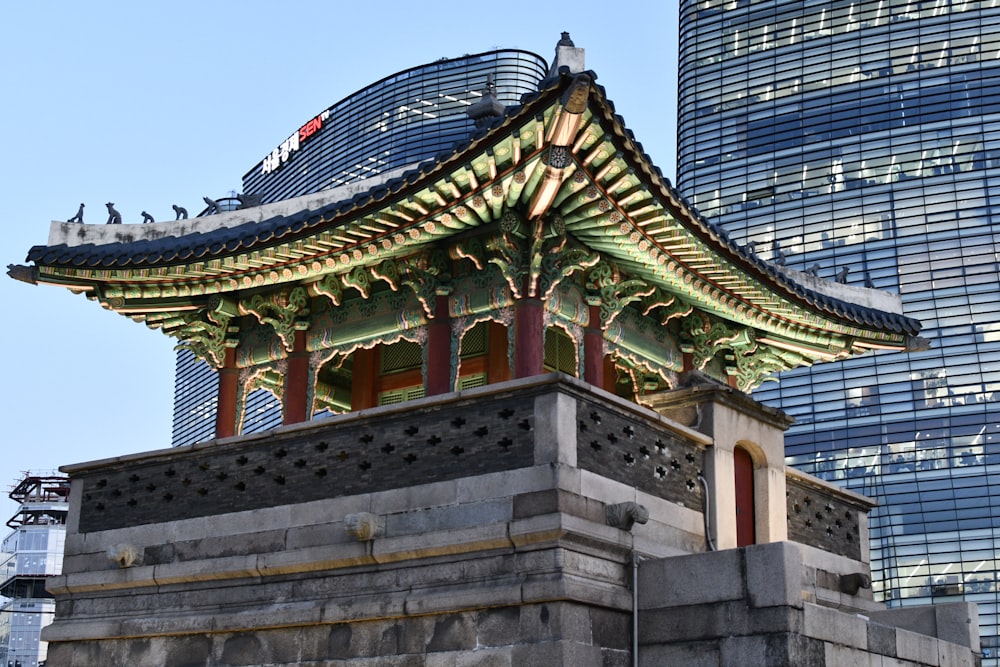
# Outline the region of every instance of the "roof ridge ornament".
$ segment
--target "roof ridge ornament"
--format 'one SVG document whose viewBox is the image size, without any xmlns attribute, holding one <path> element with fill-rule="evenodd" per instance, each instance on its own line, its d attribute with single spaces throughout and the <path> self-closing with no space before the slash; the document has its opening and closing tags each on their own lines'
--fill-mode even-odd
<svg viewBox="0 0 1000 667">
<path fill-rule="evenodd" d="M 21 265 L 7 264 L 7 275 L 13 279 L 33 285 L 38 284 L 38 269 L 35 267 Z"/>
<path fill-rule="evenodd" d="M 496 93 L 496 86 L 494 82 L 492 73 L 488 73 L 486 83 L 482 91 L 482 96 L 479 101 L 467 108 L 466 114 L 475 121 L 476 127 L 480 129 L 487 127 L 494 118 L 502 117 L 505 107 L 497 98 Z"/>
<path fill-rule="evenodd" d="M 576 74 L 585 71 L 585 49 L 576 47 L 570 36 L 569 32 L 563 31 L 561 37 L 556 46 L 554 59 L 547 76 L 551 77 L 559 74 L 561 68 L 566 67 L 569 74 Z"/>
</svg>

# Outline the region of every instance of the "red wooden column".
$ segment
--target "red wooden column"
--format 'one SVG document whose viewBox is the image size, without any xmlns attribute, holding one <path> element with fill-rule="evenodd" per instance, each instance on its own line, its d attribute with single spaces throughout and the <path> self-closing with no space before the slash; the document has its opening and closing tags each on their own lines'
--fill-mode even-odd
<svg viewBox="0 0 1000 667">
<path fill-rule="evenodd" d="M 544 306 L 540 299 L 536 298 L 525 297 L 516 302 L 514 316 L 514 378 L 529 377 L 542 374 L 544 370 Z"/>
<path fill-rule="evenodd" d="M 215 433 L 216 438 L 232 437 L 236 434 L 237 412 L 237 402 L 239 378 L 239 371 L 235 363 L 235 348 L 225 347 L 223 364 L 218 372 L 219 376 Z"/>
<path fill-rule="evenodd" d="M 753 463 L 749 452 L 737 446 L 734 450 L 734 472 L 736 511 L 737 547 L 747 546 L 755 543 L 755 519 L 753 469 Z"/>
<path fill-rule="evenodd" d="M 600 303 L 588 305 L 588 326 L 584 328 L 583 352 L 584 356 L 584 380 L 596 387 L 605 388 L 604 340 L 600 317 Z"/>
<path fill-rule="evenodd" d="M 447 393 L 453 390 L 450 377 L 451 361 L 451 323 L 447 294 L 437 294 L 435 308 L 435 317 L 428 323 L 427 358 L 427 375 L 424 381 L 425 385 L 425 395 L 430 396 Z"/>
<path fill-rule="evenodd" d="M 306 331 L 295 331 L 293 349 L 288 355 L 284 389 L 283 424 L 293 424 L 308 421 L 309 417 L 308 394 L 309 372 L 309 357 L 306 347 Z"/>
<path fill-rule="evenodd" d="M 680 347 L 682 354 L 682 372 L 688 372 L 694 370 L 693 357 L 693 345 L 681 343 Z"/>
<path fill-rule="evenodd" d="M 604 364 L 604 383 L 603 388 L 610 393 L 617 393 L 617 373 L 613 359 L 610 355 L 605 355 L 603 362 Z"/>
<path fill-rule="evenodd" d="M 508 353 L 508 332 L 506 327 L 499 323 L 491 321 L 488 326 L 489 335 L 488 346 L 487 373 L 487 382 L 492 384 L 509 380 L 511 375 Z"/>
<path fill-rule="evenodd" d="M 357 411 L 375 406 L 376 402 L 375 390 L 376 372 L 376 349 L 357 348 L 352 354 L 351 403 L 351 411 Z"/>
</svg>

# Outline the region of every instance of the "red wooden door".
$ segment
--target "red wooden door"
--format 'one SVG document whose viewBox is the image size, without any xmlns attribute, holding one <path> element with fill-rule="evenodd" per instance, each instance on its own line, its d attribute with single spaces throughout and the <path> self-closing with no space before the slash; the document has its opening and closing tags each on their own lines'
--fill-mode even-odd
<svg viewBox="0 0 1000 667">
<path fill-rule="evenodd" d="M 737 546 L 745 546 L 755 543 L 754 491 L 753 474 L 753 464 L 749 453 L 744 449 L 737 447 L 734 452 L 735 488 L 737 539 Z"/>
</svg>

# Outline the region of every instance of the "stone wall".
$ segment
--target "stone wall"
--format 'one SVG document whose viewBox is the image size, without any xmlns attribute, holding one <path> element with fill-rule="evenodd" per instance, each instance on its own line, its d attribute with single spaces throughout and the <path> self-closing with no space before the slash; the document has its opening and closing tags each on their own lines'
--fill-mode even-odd
<svg viewBox="0 0 1000 667">
<path fill-rule="evenodd" d="M 411 667 L 438 666 L 447 667 L 550 667 L 554 665 L 625 667 L 630 664 L 630 614 L 566 602 L 522 605 L 364 621 L 249 629 L 235 632 L 205 632 L 180 636 L 174 635 L 50 644 L 48 665 L 96 666 L 123 665 L 162 665 L 170 667 L 280 665 Z"/>
<path fill-rule="evenodd" d="M 704 508 L 704 498 L 698 478 L 702 474 L 704 444 L 678 435 L 663 428 L 658 422 L 622 412 L 611 405 L 600 401 L 578 400 L 577 405 L 577 460 L 580 467 L 699 512 Z"/>
<path fill-rule="evenodd" d="M 979 663 L 978 625 L 975 604 L 957 604 L 936 611 L 944 618 L 934 623 L 936 610 L 922 610 L 917 620 L 908 609 L 848 612 L 817 604 L 815 590 L 823 581 L 816 577 L 817 569 L 808 565 L 809 553 L 793 543 L 774 543 L 706 554 L 668 558 L 642 563 L 639 574 L 640 605 L 639 628 L 640 666 L 683 665 L 687 667 L 718 667 L 728 665 L 758 665 L 770 667 L 854 667 L 865 665 L 973 667 Z M 927 635 L 912 630 L 918 624 Z"/>
<path fill-rule="evenodd" d="M 867 544 L 867 513 L 870 503 L 855 494 L 827 485 L 822 485 L 814 478 L 789 470 L 787 481 L 787 501 L 788 535 L 790 540 L 813 546 L 860 561 L 868 561 Z"/>
<path fill-rule="evenodd" d="M 436 409 L 383 410 L 330 419 L 326 425 L 259 437 L 239 438 L 165 452 L 160 455 L 126 459 L 118 465 L 100 466 L 73 476 L 82 494 L 79 532 L 92 532 L 157 522 L 221 514 L 405 487 L 412 485 L 532 466 L 534 460 L 533 395 L 490 394 L 455 402 L 446 413 Z"/>
<path fill-rule="evenodd" d="M 72 485 L 63 574 L 49 583 L 57 605 L 55 622 L 45 630 L 50 667 L 281 665 L 442 665 L 617 667 L 630 664 L 633 556 L 640 555 L 640 660 L 646 665 L 675 664 L 842 664 L 829 656 L 894 655 L 888 646 L 896 641 L 898 664 L 970 664 L 952 637 L 963 627 L 957 615 L 891 617 L 874 630 L 853 614 L 883 613 L 863 586 L 866 563 L 821 547 L 784 543 L 707 553 L 702 464 L 734 436 L 720 431 L 729 422 L 772 449 L 781 424 L 765 413 L 766 427 L 754 427 L 752 407 L 706 409 L 698 430 L 565 376 L 549 375 L 354 413 L 261 434 L 67 467 Z M 802 475 L 788 483 L 789 502 L 803 494 L 840 512 L 865 510 L 864 500 Z M 785 473 L 771 461 L 759 493 L 785 498 Z M 958 662 L 926 663 L 909 659 L 910 641 Z M 723 494 L 719 464 L 707 493 Z"/>
<path fill-rule="evenodd" d="M 698 473 L 684 454 L 706 447 L 707 438 L 640 407 L 560 376 L 548 376 L 372 410 L 259 435 L 71 467 L 72 508 L 63 575 L 50 583 L 57 600 L 57 620 L 47 631 L 51 665 L 167 664 L 186 665 L 311 664 L 394 665 L 625 665 L 630 655 L 630 559 L 633 548 L 655 557 L 705 549 L 699 489 L 691 491 L 685 481 Z M 608 508 L 625 503 L 641 504 L 649 512 L 649 521 L 633 532 L 608 524 Z M 599 452 L 580 434 L 584 432 L 609 444 Z M 656 465 L 671 471 L 657 478 Z"/>
<path fill-rule="evenodd" d="M 257 509 L 293 503 L 389 490 L 419 484 L 529 467 L 536 464 L 535 399 L 539 391 L 497 392 L 487 389 L 464 391 L 442 411 L 440 401 L 429 399 L 334 417 L 302 428 L 289 428 L 262 436 L 247 436 L 132 457 L 81 468 L 72 477 L 81 496 L 79 532 L 95 532 L 151 523 Z M 623 402 L 593 401 L 580 394 L 576 404 L 575 458 L 581 467 L 699 512 L 703 505 L 700 475 L 705 439 L 680 427 L 664 428 L 669 421 L 640 409 L 621 410 Z M 543 443 L 554 450 L 556 442 Z"/>
</svg>

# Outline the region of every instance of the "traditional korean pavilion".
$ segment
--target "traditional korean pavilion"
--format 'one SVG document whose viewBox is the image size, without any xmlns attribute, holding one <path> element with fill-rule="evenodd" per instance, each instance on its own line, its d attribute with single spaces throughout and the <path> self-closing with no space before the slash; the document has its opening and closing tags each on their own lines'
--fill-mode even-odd
<svg viewBox="0 0 1000 667">
<path fill-rule="evenodd" d="M 872 599 L 866 516 L 871 500 L 785 466 L 783 434 L 791 418 L 744 395 L 778 371 L 877 350 L 913 349 L 926 344 L 893 295 L 832 283 L 765 261 L 698 215 L 655 168 L 581 60 L 560 61 L 563 36 L 551 74 L 517 106 L 503 108 L 487 89 L 470 111 L 478 127 L 471 137 L 430 161 L 300 197 L 177 221 L 141 225 L 53 223 L 48 244 L 30 249 L 27 266 L 9 267 L 12 278 L 66 288 L 170 336 L 219 371 L 216 440 L 64 467 L 71 484 L 63 574 L 47 582 L 58 610 L 45 635 L 51 664 L 317 665 L 434 664 L 558 665 L 663 664 L 857 665 L 885 655 L 900 665 L 973 665 L 979 648 L 974 604 L 886 610 Z M 263 387 L 280 398 L 285 426 L 241 438 L 247 395 Z"/>
<path fill-rule="evenodd" d="M 53 223 L 49 244 L 30 249 L 27 266 L 10 267 L 11 276 L 33 283 L 61 286 L 168 335 L 219 370 L 217 437 L 240 434 L 244 399 L 254 388 L 267 388 L 282 400 L 284 424 L 306 421 L 319 413 L 355 411 L 381 404 L 559 370 L 641 403 L 645 394 L 675 387 L 680 373 L 694 369 L 747 392 L 778 371 L 877 350 L 913 348 L 920 324 L 902 315 L 892 296 L 830 283 L 764 261 L 749 248 L 736 245 L 686 203 L 646 156 L 591 73 L 562 67 L 517 106 L 480 118 L 478 131 L 454 149 L 411 169 L 281 202 L 193 219 L 133 226 Z"/>
</svg>

